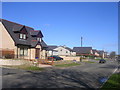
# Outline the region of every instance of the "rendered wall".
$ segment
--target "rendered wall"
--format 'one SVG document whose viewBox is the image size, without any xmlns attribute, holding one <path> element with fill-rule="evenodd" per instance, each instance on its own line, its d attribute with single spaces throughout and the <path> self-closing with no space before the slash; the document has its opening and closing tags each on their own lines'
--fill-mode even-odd
<svg viewBox="0 0 120 90">
<path fill-rule="evenodd" d="M 0 42 L 0 48 L 5 49 L 14 49 L 15 47 L 13 39 L 11 37 L 1 22 L 0 23 L 0 31 L 1 35 L 0 40 L 3 42 Z"/>
</svg>

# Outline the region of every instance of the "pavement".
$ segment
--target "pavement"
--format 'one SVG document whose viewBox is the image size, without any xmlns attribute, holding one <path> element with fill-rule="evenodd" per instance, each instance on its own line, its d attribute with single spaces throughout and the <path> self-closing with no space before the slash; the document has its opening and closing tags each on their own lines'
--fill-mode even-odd
<svg viewBox="0 0 120 90">
<path fill-rule="evenodd" d="M 45 69 L 47 70 L 41 71 L 29 71 L 21 70 L 6 68 L 2 68 L 3 73 L 2 71 L 3 88 L 84 88 L 91 89 L 89 88 L 95 89 L 101 87 L 102 85 L 114 71 L 117 68 L 118 64 L 117 62 L 112 60 L 108 60 L 106 63 L 102 64 L 99 63 L 95 61 L 97 63 L 85 63 L 81 65 L 77 66 L 69 67 L 65 68 L 51 67 Z"/>
</svg>

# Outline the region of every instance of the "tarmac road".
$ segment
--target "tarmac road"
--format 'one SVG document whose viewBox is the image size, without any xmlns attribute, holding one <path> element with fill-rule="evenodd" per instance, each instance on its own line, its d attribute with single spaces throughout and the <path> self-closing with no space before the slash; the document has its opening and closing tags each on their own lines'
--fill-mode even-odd
<svg viewBox="0 0 120 90">
<path fill-rule="evenodd" d="M 119 64 L 115 61 L 109 60 L 107 62 L 103 64 L 98 63 L 86 63 L 79 66 L 75 66 L 67 68 L 54 68 L 56 67 L 51 68 L 47 68 L 47 70 L 43 71 L 28 71 L 15 69 L 3 68 L 3 78 L 2 76 L 3 82 L 3 88 L 87 88 L 87 89 L 91 88 L 96 89 L 96 88 L 100 88 L 104 81 L 114 72 L 118 65 Z"/>
</svg>

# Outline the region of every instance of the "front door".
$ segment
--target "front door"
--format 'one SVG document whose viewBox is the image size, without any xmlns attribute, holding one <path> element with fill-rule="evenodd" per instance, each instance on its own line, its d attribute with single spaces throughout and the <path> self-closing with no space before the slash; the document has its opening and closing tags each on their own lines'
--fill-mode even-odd
<svg viewBox="0 0 120 90">
<path fill-rule="evenodd" d="M 40 48 L 36 48 L 35 59 L 39 59 L 40 53 Z"/>
</svg>

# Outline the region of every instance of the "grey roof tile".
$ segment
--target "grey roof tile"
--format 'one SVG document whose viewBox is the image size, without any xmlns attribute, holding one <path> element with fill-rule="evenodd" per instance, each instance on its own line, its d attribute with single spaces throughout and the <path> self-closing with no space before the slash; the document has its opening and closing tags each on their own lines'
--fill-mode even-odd
<svg viewBox="0 0 120 90">
<path fill-rule="evenodd" d="M 73 47 L 73 51 L 76 51 L 77 53 L 86 54 L 90 53 L 90 50 L 92 50 L 92 47 Z"/>
<path fill-rule="evenodd" d="M 34 29 L 30 27 L 16 23 L 3 19 L 0 19 L 1 22 L 2 20 L 2 23 L 10 35 L 14 41 L 16 45 L 27 45 L 33 47 L 35 47 L 38 43 L 38 41 L 31 41 L 35 39 L 30 35 L 30 31 L 34 31 Z M 19 37 L 15 37 L 18 35 L 14 32 L 19 31 L 23 28 L 25 28 L 27 30 L 28 34 L 27 36 L 28 36 L 27 40 L 23 40 L 18 38 Z M 46 44 L 44 41 L 40 44 L 46 47 L 45 43 Z M 43 37 L 42 32 L 40 31 L 36 32 L 41 34 L 41 37 Z"/>
<path fill-rule="evenodd" d="M 48 50 L 52 50 L 58 47 L 59 46 L 53 45 L 48 45 Z"/>
</svg>

